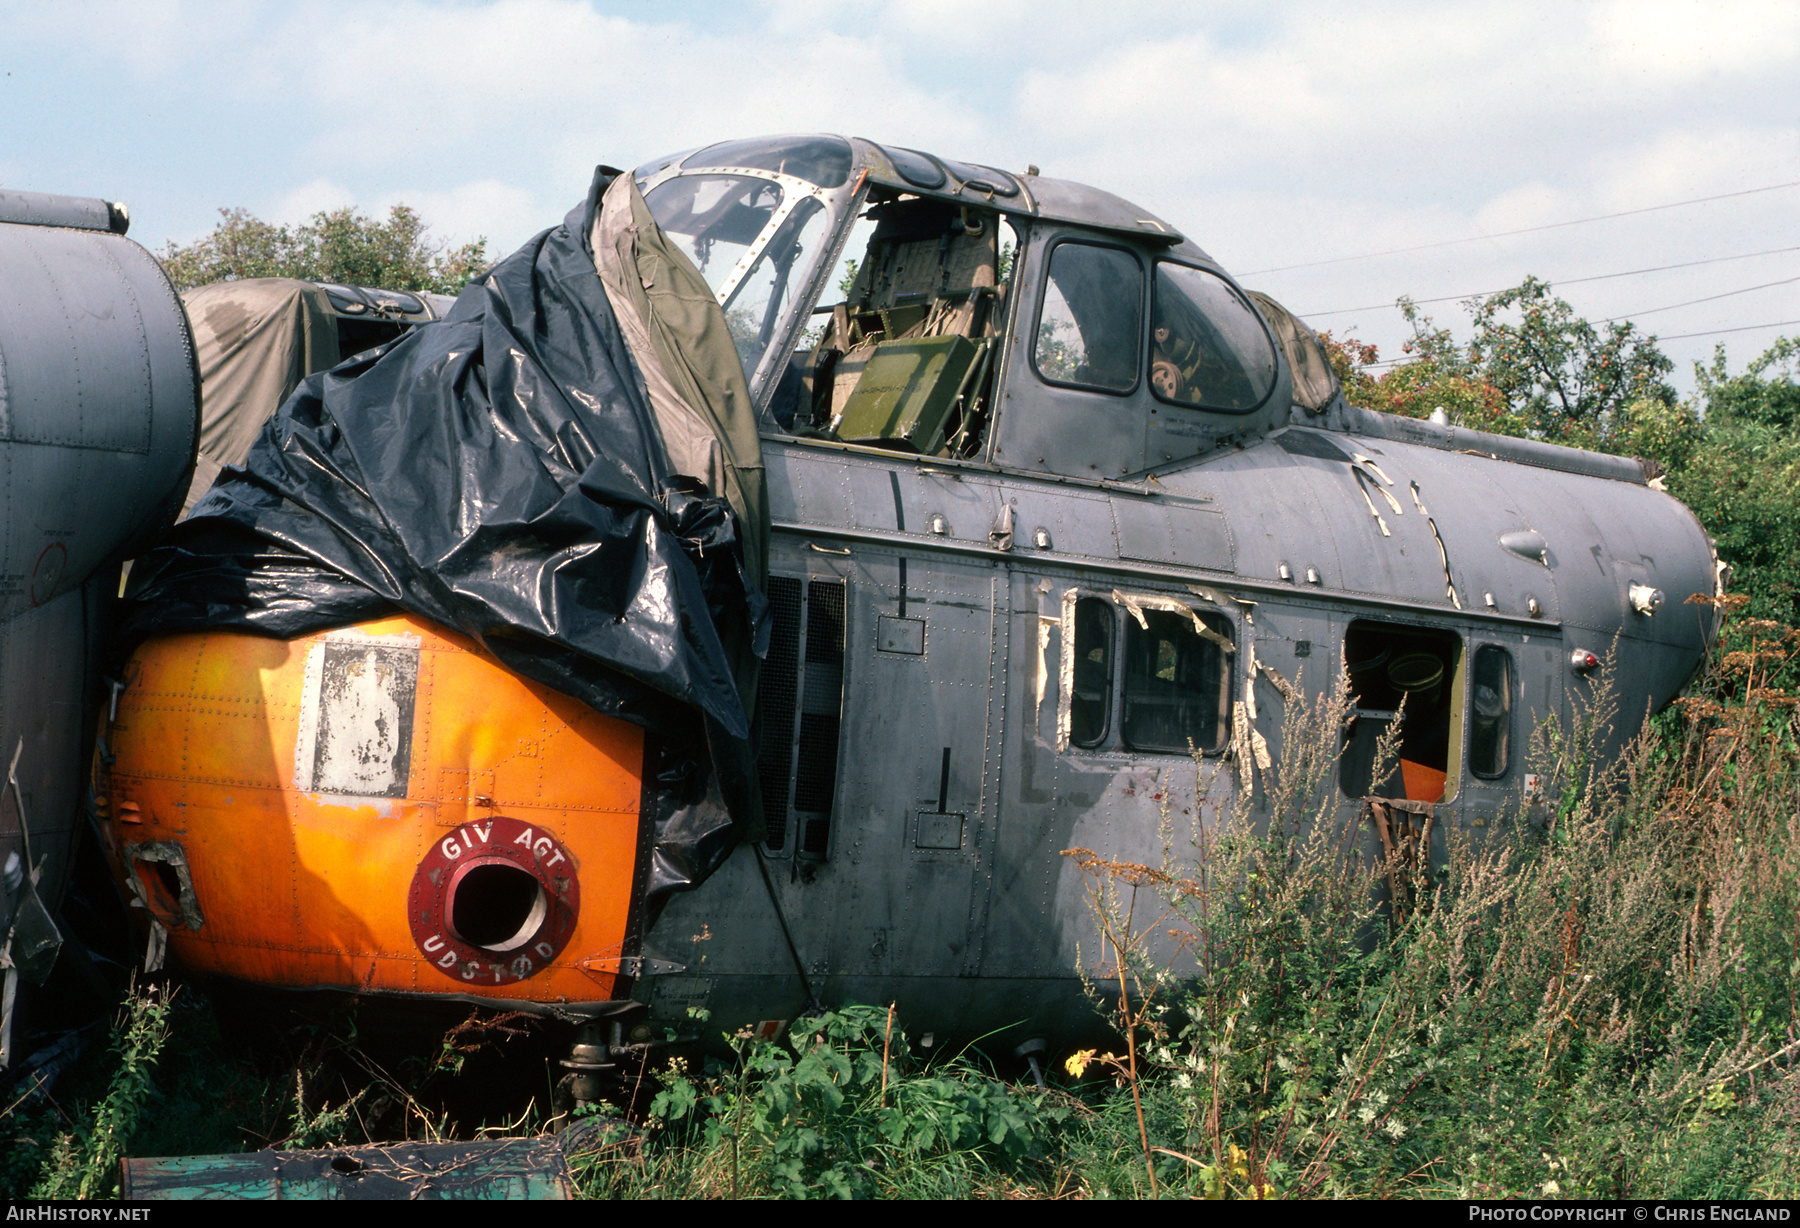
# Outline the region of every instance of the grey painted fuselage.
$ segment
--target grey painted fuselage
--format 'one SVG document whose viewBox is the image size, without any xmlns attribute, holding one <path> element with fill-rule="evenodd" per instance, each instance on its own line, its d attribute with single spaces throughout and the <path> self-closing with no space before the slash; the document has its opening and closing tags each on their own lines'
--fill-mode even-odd
<svg viewBox="0 0 1800 1228">
<path fill-rule="evenodd" d="M 31 896 L 53 911 L 67 881 L 69 849 L 81 817 L 83 745 L 95 726 L 96 654 L 106 608 L 118 585 L 119 566 L 167 525 L 193 456 L 199 396 L 187 326 L 179 301 L 153 257 L 123 236 L 124 210 L 102 201 L 0 191 L 0 774 L 12 770 L 16 788 L 0 777 L 0 917 L 19 926 L 10 952 L 28 977 L 40 980 L 54 954 L 53 936 L 34 909 L 20 907 Z M 36 944 L 43 958 L 33 959 L 25 949 Z"/>
<path fill-rule="evenodd" d="M 1482 833 L 1521 813 L 1529 733 L 1547 717 L 1567 722 L 1603 675 L 1620 707 L 1608 754 L 1683 686 L 1704 653 L 1712 611 L 1683 599 L 1716 592 L 1716 559 L 1691 513 L 1649 485 L 1636 462 L 1356 411 L 1337 394 L 1306 408 L 1272 330 L 1267 384 L 1217 410 L 1179 383 L 1155 383 L 1169 275 L 1215 278 L 1217 302 L 1249 302 L 1216 264 L 1161 221 L 1094 189 L 844 141 L 840 177 L 835 138 L 777 138 L 703 151 L 638 172 L 666 231 L 701 235 L 706 219 L 671 207 L 682 177 L 766 179 L 782 202 L 716 288 L 737 328 L 760 253 L 794 239 L 795 195 L 823 202 L 832 228 L 813 255 L 797 240 L 791 306 L 770 309 L 745 364 L 764 412 L 777 647 L 765 666 L 759 719 L 769 843 L 744 847 L 701 889 L 673 899 L 645 936 L 639 996 L 662 1023 L 688 1028 L 687 1007 L 709 1008 L 711 1032 L 799 1014 L 810 992 L 825 1003 L 896 1000 L 913 1033 L 1079 1036 L 1097 1026 L 1076 973 L 1104 965 L 1081 872 L 1061 850 L 1082 846 L 1116 861 L 1162 864 L 1171 825 L 1211 824 L 1239 798 L 1263 805 L 1253 763 L 1280 763 L 1286 685 L 1316 696 L 1349 672 L 1366 744 L 1391 716 L 1381 695 L 1407 693 L 1413 778 L 1342 779 L 1340 815 L 1357 824 L 1365 792 L 1437 802 L 1436 856 L 1448 831 Z M 891 343 L 925 353 L 897 287 L 931 251 L 914 216 L 934 207 L 951 220 L 940 283 L 916 294 L 950 310 L 983 294 L 984 274 L 953 271 L 954 248 L 1005 226 L 1016 248 L 987 325 L 963 333 L 987 345 L 987 364 L 965 381 L 942 446 L 921 451 L 915 434 L 849 441 L 859 394 L 833 373 Z M 1122 296 L 1139 332 L 1114 375 L 1103 372 L 1093 323 L 1054 316 L 1082 288 L 1052 268 L 1058 250 L 1103 257 L 1142 286 Z M 862 274 L 828 319 L 831 274 L 840 253 L 860 257 Z M 1069 367 L 1051 342 L 1057 328 L 1087 350 L 1087 365 Z M 873 206 L 878 229 L 866 253 L 854 249 L 852 231 Z M 843 323 L 863 313 L 872 341 Z"/>
</svg>

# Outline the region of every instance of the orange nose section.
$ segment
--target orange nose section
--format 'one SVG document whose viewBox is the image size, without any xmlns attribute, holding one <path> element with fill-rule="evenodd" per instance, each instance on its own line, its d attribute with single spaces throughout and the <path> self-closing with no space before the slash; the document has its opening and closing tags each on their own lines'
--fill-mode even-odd
<svg viewBox="0 0 1800 1228">
<path fill-rule="evenodd" d="M 581 1003 L 619 997 L 639 851 L 643 732 L 508 672 L 468 640 L 413 617 L 397 617 L 288 641 L 231 633 L 178 636 L 146 642 L 132 660 L 96 775 L 96 794 L 115 867 L 133 894 L 165 929 L 170 955 L 187 969 L 272 986 L 475 996 L 506 1002 Z"/>
</svg>

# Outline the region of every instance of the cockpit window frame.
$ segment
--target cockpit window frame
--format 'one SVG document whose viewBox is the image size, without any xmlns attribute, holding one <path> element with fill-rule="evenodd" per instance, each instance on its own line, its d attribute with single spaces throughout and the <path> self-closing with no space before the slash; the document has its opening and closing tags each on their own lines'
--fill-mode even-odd
<svg viewBox="0 0 1800 1228">
<path fill-rule="evenodd" d="M 844 138 L 828 134 L 797 134 L 793 135 L 728 140 L 697 148 L 679 159 L 681 171 L 692 172 L 712 169 L 715 165 L 736 167 L 754 165 L 777 174 L 798 178 L 828 192 L 844 188 L 857 168 L 856 149 Z M 760 163 L 711 161 L 727 154 L 767 158 L 773 154 L 779 165 L 765 166 Z M 828 158 L 833 165 L 825 175 L 802 173 L 802 166 L 818 172 L 821 158 Z"/>
<path fill-rule="evenodd" d="M 864 449 L 935 464 L 991 468 L 993 405 L 1020 296 L 1016 292 L 1027 237 L 1019 217 L 1004 210 L 891 187 L 868 179 L 845 204 L 845 222 L 835 231 L 828 263 L 822 260 L 807 299 L 814 335 L 808 340 L 805 319 L 789 344 L 790 371 L 778 375 L 758 420 L 763 437 L 820 447 Z M 838 433 L 847 389 L 830 366 L 822 380 L 816 362 L 824 346 L 836 360 L 853 353 L 860 365 L 870 360 L 862 345 L 878 342 L 891 328 L 896 346 L 928 346 L 937 341 L 963 338 L 974 344 L 971 366 L 928 360 L 915 391 L 946 387 L 955 392 L 954 405 L 938 447 L 921 447 L 905 432 L 877 438 Z M 987 280 L 925 233 L 911 234 L 903 221 L 886 239 L 889 244 L 929 238 L 944 276 L 922 317 L 907 317 L 908 308 L 926 306 L 911 289 L 892 302 L 871 301 L 871 290 L 879 283 L 878 299 L 897 289 L 894 278 L 905 268 L 900 284 L 913 285 L 921 265 L 894 266 L 876 256 L 876 243 L 893 217 L 876 217 L 877 210 L 895 210 L 895 217 L 918 208 L 939 212 L 971 239 L 991 235 Z M 852 373 L 848 387 L 854 389 L 861 377 Z M 1010 249 L 1011 267 L 1002 275 Z"/>
<path fill-rule="evenodd" d="M 767 428 L 767 415 L 789 350 L 809 322 L 811 306 L 837 263 L 854 222 L 845 223 L 859 212 L 868 190 L 865 178 L 853 175 L 850 182 L 828 189 L 796 176 L 757 167 L 731 166 L 686 167 L 659 163 L 655 172 L 639 180 L 639 190 L 647 196 L 674 178 L 701 176 L 739 176 L 771 182 L 781 188 L 783 199 L 752 244 L 747 247 L 725 279 L 713 291 L 723 310 L 759 263 L 766 249 L 805 199 L 815 199 L 824 208 L 828 227 L 825 245 L 804 282 L 789 290 L 790 305 L 784 323 L 776 329 L 755 366 L 744 371 L 760 422 Z"/>
</svg>

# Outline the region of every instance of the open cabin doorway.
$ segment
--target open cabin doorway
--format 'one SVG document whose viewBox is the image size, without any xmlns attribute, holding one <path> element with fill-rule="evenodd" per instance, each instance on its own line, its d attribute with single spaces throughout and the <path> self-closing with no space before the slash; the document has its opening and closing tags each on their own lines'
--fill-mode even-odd
<svg viewBox="0 0 1800 1228">
<path fill-rule="evenodd" d="M 1464 655 L 1461 637 L 1452 630 L 1362 619 L 1351 622 L 1345 636 L 1345 662 L 1349 680 L 1351 709 L 1340 766 L 1341 788 L 1351 797 L 1375 797 L 1437 803 L 1450 800 L 1456 794 L 1461 772 Z M 1382 741 L 1391 740 L 1392 754 L 1382 763 Z"/>
</svg>

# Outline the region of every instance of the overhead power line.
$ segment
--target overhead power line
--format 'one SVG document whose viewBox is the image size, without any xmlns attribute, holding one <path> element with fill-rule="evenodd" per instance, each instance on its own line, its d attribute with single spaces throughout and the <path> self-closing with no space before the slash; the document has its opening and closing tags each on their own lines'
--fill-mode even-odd
<svg viewBox="0 0 1800 1228">
<path fill-rule="evenodd" d="M 1791 284 L 1800 280 L 1798 276 L 1721 293 L 1666 306 L 1642 310 L 1605 319 L 1603 323 L 1611 323 L 1620 320 L 1634 319 L 1640 316 L 1691 306 L 1758 290 Z"/>
<path fill-rule="evenodd" d="M 1252 271 L 1240 276 L 1249 277 L 1436 249 L 1445 247 L 1517 236 L 1723 200 L 1772 191 L 1800 187 L 1800 180 L 1711 196 L 1680 201 L 1507 231 L 1447 240 L 1401 248 Z"/>
<path fill-rule="evenodd" d="M 1711 258 L 1634 270 L 1550 281 L 1552 287 L 1582 284 L 1604 280 L 1676 270 L 1724 262 L 1782 254 L 1800 252 L 1800 247 L 1788 247 L 1738 255 Z M 1412 300 L 1417 306 L 1487 297 L 1513 287 L 1504 287 L 1496 290 L 1472 292 Z M 1396 307 L 1395 300 L 1384 303 L 1355 308 L 1305 313 L 1305 319 L 1386 309 Z"/>
<path fill-rule="evenodd" d="M 1661 342 L 1707 337 L 1716 335 L 1800 325 L 1800 319 L 1750 325 L 1711 329 L 1685 334 L 1658 336 L 1654 340 Z M 1417 356 L 1409 355 L 1403 358 L 1382 360 L 1367 364 L 1360 364 L 1357 369 L 1366 370 L 1392 367 L 1415 361 Z"/>
<path fill-rule="evenodd" d="M 1659 337 L 1658 341 L 1668 341 L 1710 336 L 1718 334 L 1800 325 L 1800 320 L 1788 320 L 1754 325 L 1704 330 L 1700 332 Z"/>
</svg>

